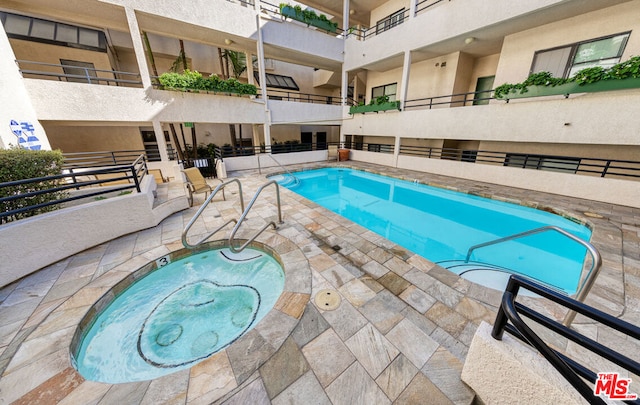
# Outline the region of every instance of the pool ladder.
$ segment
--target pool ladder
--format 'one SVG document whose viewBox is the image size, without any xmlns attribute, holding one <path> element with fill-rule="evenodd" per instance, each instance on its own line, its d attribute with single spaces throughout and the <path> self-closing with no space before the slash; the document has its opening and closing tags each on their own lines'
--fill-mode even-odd
<svg viewBox="0 0 640 405">
<path fill-rule="evenodd" d="M 585 273 L 583 269 L 580 279 L 581 283 L 576 292 L 575 299 L 580 302 L 583 302 L 591 289 L 600 270 L 602 263 L 601 255 L 593 245 L 585 241 L 557 226 L 545 226 L 537 228 L 472 246 L 469 248 L 465 259 L 465 263 L 469 262 L 472 252 L 476 249 L 505 242 L 527 236 L 550 231 L 554 231 L 584 246 L 591 255 L 592 259 L 591 268 Z M 576 315 L 576 311 L 570 310 L 565 317 L 563 324 L 568 327 L 573 321 Z"/>
<path fill-rule="evenodd" d="M 248 206 L 245 208 L 242 190 L 242 185 L 238 179 L 232 179 L 217 186 L 211 194 L 198 210 L 183 230 L 182 235 L 182 242 L 185 247 L 191 249 L 195 248 L 206 241 L 212 236 L 231 223 L 236 223 L 230 234 L 228 241 L 230 250 L 235 253 L 241 252 L 263 232 L 270 226 L 275 230 L 279 226 L 272 220 L 264 226 L 246 242 L 241 246 L 237 248 L 234 245 L 234 239 L 235 235 L 247 216 L 259 196 L 265 188 L 273 184 L 276 188 L 277 205 L 278 213 L 278 224 L 282 224 L 281 202 L 279 184 L 274 180 L 269 181 L 258 188 Z M 190 244 L 187 239 L 188 232 L 212 200 L 217 193 L 231 183 L 237 183 L 239 190 L 241 209 L 243 211 L 239 219 L 232 218 L 202 238 L 194 244 Z"/>
</svg>

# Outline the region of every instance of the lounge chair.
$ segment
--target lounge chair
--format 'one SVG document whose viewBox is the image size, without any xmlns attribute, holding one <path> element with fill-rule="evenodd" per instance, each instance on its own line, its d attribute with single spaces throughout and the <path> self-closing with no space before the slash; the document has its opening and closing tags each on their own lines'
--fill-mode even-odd
<svg viewBox="0 0 640 405">
<path fill-rule="evenodd" d="M 187 186 L 189 194 L 188 198 L 190 206 L 193 206 L 193 195 L 200 193 L 205 193 L 205 200 L 209 193 L 213 191 L 213 189 L 206 181 L 197 167 L 193 167 L 182 170 L 186 177 L 187 182 Z M 227 200 L 222 189 L 223 199 Z"/>
<path fill-rule="evenodd" d="M 154 178 L 157 184 L 160 184 L 168 182 L 168 180 L 163 174 L 161 170 L 162 169 L 148 169 L 148 174 L 149 174 L 155 177 Z"/>
</svg>

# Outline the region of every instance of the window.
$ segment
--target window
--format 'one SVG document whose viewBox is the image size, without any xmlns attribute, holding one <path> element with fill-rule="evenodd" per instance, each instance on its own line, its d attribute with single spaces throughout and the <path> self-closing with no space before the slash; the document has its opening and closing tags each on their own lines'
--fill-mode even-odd
<svg viewBox="0 0 640 405">
<path fill-rule="evenodd" d="M 383 96 L 388 96 L 390 101 L 396 101 L 397 86 L 397 82 L 389 84 L 372 88 L 372 100 L 374 100 L 378 97 Z"/>
<path fill-rule="evenodd" d="M 266 83 L 267 87 L 277 88 L 289 90 L 294 90 L 298 92 L 299 88 L 296 83 L 292 77 L 288 76 L 266 73 Z M 259 72 L 255 71 L 254 76 L 255 80 L 259 83 Z"/>
<path fill-rule="evenodd" d="M 60 62 L 63 66 L 63 70 L 66 75 L 73 75 L 73 77 L 68 77 L 65 79 L 69 82 L 87 83 L 91 83 L 91 78 L 98 78 L 95 69 L 94 64 L 89 62 L 83 62 L 70 60 L 60 59 Z"/>
<path fill-rule="evenodd" d="M 567 78 L 572 76 L 577 72 L 585 68 L 600 66 L 604 68 L 608 68 L 618 63 L 622 55 L 630 34 L 629 32 L 581 42 L 556 48 L 538 51 L 534 54 L 534 59 L 532 64 L 531 73 L 546 71 L 550 72 L 555 77 L 562 77 Z"/>
<path fill-rule="evenodd" d="M 404 8 L 377 22 L 376 27 L 376 34 L 383 32 L 401 24 L 404 20 L 405 9 Z"/>
<path fill-rule="evenodd" d="M 505 159 L 504 166 L 519 167 L 529 169 L 570 173 L 574 173 L 575 174 L 580 164 L 580 158 L 573 158 L 549 156 L 537 155 L 515 154 L 507 154 Z"/>
<path fill-rule="evenodd" d="M 0 20 L 3 24 L 8 37 L 11 38 L 33 41 L 97 51 L 106 52 L 106 37 L 104 33 L 100 31 L 47 20 L 1 12 L 0 13 Z"/>
</svg>

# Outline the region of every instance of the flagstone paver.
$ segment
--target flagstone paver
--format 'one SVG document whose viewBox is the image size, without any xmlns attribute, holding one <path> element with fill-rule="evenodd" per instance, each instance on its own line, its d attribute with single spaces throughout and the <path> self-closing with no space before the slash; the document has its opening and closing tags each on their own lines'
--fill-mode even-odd
<svg viewBox="0 0 640 405">
<path fill-rule="evenodd" d="M 155 380 L 114 385 L 88 381 L 73 370 L 69 358 L 69 342 L 82 316 L 100 296 L 128 274 L 148 262 L 181 248 L 181 230 L 198 209 L 197 205 L 169 217 L 154 228 L 118 238 L 51 265 L 0 290 L 0 403 L 23 403 L 232 404 L 422 404 L 472 404 L 475 394 L 460 380 L 461 367 L 476 329 L 482 320 L 492 324 L 501 293 L 470 282 L 372 232 L 283 188 L 281 192 L 284 221 L 276 231 L 269 229 L 257 239 L 277 250 L 284 265 L 301 270 L 286 280 L 284 293 L 274 308 L 256 328 L 223 351 L 187 369 Z M 599 213 L 606 218 L 588 220 L 594 230 L 593 240 L 603 255 L 605 265 L 587 303 L 637 324 L 640 320 L 640 210 L 469 181 L 349 161 L 348 166 L 498 199 L 516 201 L 530 206 L 551 207 L 556 211 L 582 219 L 585 211 Z M 237 189 L 229 190 L 226 201 L 217 200 L 193 226 L 192 241 L 240 213 Z M 276 216 L 272 198 L 259 199 L 239 234 L 245 237 Z M 631 355 L 639 350 L 638 343 L 588 324 L 579 324 L 575 326 L 601 341 L 624 347 Z M 229 174 L 241 179 L 246 201 L 265 180 L 265 174 L 249 171 Z M 315 294 L 324 288 L 335 292 L 342 301 L 335 311 L 316 307 Z M 182 196 L 185 190 L 179 183 L 166 183 L 158 189 L 159 200 Z M 579 350 L 556 338 L 556 343 L 574 353 Z M 213 238 L 226 238 L 227 229 Z M 297 165 L 292 170 L 317 166 Z"/>
</svg>

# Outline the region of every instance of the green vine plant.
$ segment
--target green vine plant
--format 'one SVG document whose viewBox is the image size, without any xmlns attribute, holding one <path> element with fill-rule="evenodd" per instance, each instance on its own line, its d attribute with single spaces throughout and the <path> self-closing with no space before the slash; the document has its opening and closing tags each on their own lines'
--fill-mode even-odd
<svg viewBox="0 0 640 405">
<path fill-rule="evenodd" d="M 335 29 L 337 29 L 337 23 L 329 21 L 325 14 L 317 15 L 314 10 L 308 9 L 304 9 L 304 11 L 300 5 L 293 6 L 287 3 L 280 3 L 279 6 L 280 13 L 283 14 L 283 9 L 288 7 L 293 9 L 297 19 L 309 25 L 314 21 L 318 20 L 331 25 Z"/>
<path fill-rule="evenodd" d="M 370 105 L 380 105 L 389 102 L 389 96 L 387 95 L 383 95 L 372 99 L 370 102 Z"/>
<path fill-rule="evenodd" d="M 158 79 L 163 88 L 184 91 L 202 91 L 222 93 L 232 93 L 246 95 L 257 95 L 257 86 L 243 83 L 234 78 L 230 78 L 226 80 L 221 79 L 215 74 L 210 75 L 208 78 L 204 78 L 201 73 L 195 71 L 185 70 L 182 74 L 170 72 L 163 73 Z"/>
<path fill-rule="evenodd" d="M 565 79 L 553 77 L 551 73 L 547 72 L 540 72 L 531 74 L 525 81 L 516 84 L 506 83 L 499 86 L 494 89 L 494 96 L 497 98 L 505 98 L 511 92 L 518 92 L 525 95 L 528 86 L 556 86 L 572 82 L 582 85 L 594 83 L 605 80 L 620 80 L 630 78 L 640 78 L 640 56 L 633 56 L 629 60 L 617 64 L 607 69 L 599 66 L 591 67 L 580 70 L 570 78 Z"/>
</svg>

